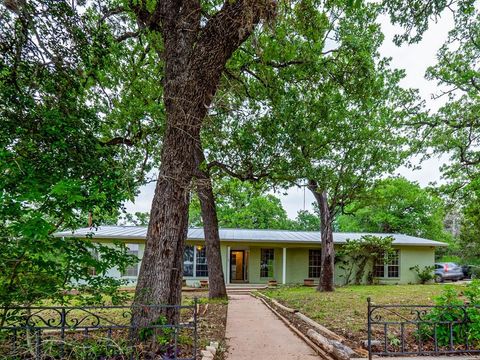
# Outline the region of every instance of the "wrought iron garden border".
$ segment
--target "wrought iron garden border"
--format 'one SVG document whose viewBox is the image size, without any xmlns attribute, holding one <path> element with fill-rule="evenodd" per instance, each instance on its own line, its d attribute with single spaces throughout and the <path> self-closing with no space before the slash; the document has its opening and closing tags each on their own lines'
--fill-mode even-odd
<svg viewBox="0 0 480 360">
<path fill-rule="evenodd" d="M 34 349 L 31 359 L 42 360 L 42 342 L 44 334 L 59 334 L 59 350 L 60 358 L 63 358 L 65 343 L 67 334 L 72 333 L 82 334 L 84 339 L 98 331 L 105 331 L 108 339 L 112 340 L 112 336 L 115 331 L 128 331 L 127 341 L 132 346 L 137 342 L 131 335 L 131 330 L 141 331 L 143 329 L 159 330 L 164 329 L 172 329 L 173 335 L 173 360 L 195 360 L 197 352 L 198 333 L 197 329 L 198 321 L 198 300 L 194 297 L 192 305 L 159 305 L 101 306 L 41 306 L 0 308 L 0 314 L 3 314 L 3 320 L 0 324 L 0 342 L 10 337 L 11 345 L 14 350 L 19 340 L 18 335 L 23 332 L 31 334 L 34 341 Z M 147 311 L 167 309 L 173 308 L 180 312 L 185 309 L 191 311 L 192 315 L 189 321 L 172 324 L 153 323 L 140 329 L 131 325 L 129 319 L 133 311 Z M 179 357 L 178 352 L 179 347 L 178 338 L 179 334 L 182 329 L 187 329 L 191 331 L 193 349 L 191 357 Z M 123 324 L 108 317 L 104 312 L 117 311 L 125 321 Z M 123 358 L 131 360 L 138 359 L 133 352 Z M 0 359 L 10 355 L 0 353 Z"/>
<path fill-rule="evenodd" d="M 455 349 L 453 330 L 454 326 L 471 323 L 467 309 L 472 308 L 480 310 L 480 306 L 466 304 L 464 305 L 452 306 L 448 305 L 444 306 L 430 305 L 404 305 L 398 304 L 392 305 L 374 304 L 371 300 L 371 298 L 367 298 L 368 313 L 367 320 L 367 336 L 368 334 L 367 344 L 368 356 L 370 360 L 373 355 L 384 356 L 423 355 L 456 354 L 469 354 L 480 353 L 480 348 L 472 348 L 469 343 L 467 337 L 464 344 L 465 348 Z M 410 351 L 406 350 L 405 326 L 414 326 L 419 330 L 422 325 L 426 325 L 433 326 L 434 331 L 433 340 L 433 350 L 425 350 L 425 344 L 421 336 L 417 336 L 416 343 L 418 346 L 418 351 Z M 431 321 L 424 318 L 432 309 L 457 309 L 463 313 L 462 319 L 455 321 Z M 398 351 L 390 351 L 388 341 L 388 331 L 390 326 L 396 326 L 400 328 L 400 342 Z M 449 327 L 449 339 L 448 350 L 439 346 L 437 330 L 441 325 Z M 379 326 L 383 328 L 381 338 L 383 338 L 381 351 L 375 351 L 372 343 L 374 339 L 372 339 L 374 326 Z M 393 315 L 397 315 L 403 321 L 391 321 L 383 319 L 382 315 L 376 313 L 382 311 L 386 311 Z M 411 318 L 406 318 L 398 313 L 398 310 L 406 310 L 411 316 Z"/>
</svg>

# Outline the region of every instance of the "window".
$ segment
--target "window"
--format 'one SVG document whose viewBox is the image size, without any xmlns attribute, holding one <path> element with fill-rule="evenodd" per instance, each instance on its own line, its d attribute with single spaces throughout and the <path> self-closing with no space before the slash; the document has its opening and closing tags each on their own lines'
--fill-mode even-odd
<svg viewBox="0 0 480 360">
<path fill-rule="evenodd" d="M 187 245 L 185 246 L 184 255 L 184 263 L 183 276 L 193 276 L 194 264 L 194 247 L 191 245 Z"/>
<path fill-rule="evenodd" d="M 321 250 L 319 249 L 314 249 L 309 250 L 309 260 L 308 277 L 311 278 L 318 278 L 320 277 L 321 267 Z"/>
<path fill-rule="evenodd" d="M 97 261 L 99 260 L 99 254 L 97 250 L 98 249 L 93 248 L 88 250 L 92 258 Z M 92 266 L 88 267 L 88 274 L 92 276 L 96 276 L 97 274 L 96 267 Z"/>
<path fill-rule="evenodd" d="M 195 250 L 196 250 L 196 277 L 207 277 L 208 275 L 208 270 L 206 256 L 206 250 L 205 246 L 197 246 Z"/>
<path fill-rule="evenodd" d="M 399 278 L 399 250 L 394 250 L 394 252 L 387 257 L 386 255 L 381 256 L 377 261 L 374 267 L 374 276 L 381 278 Z"/>
<path fill-rule="evenodd" d="M 129 277 L 137 277 L 138 275 L 138 263 L 135 264 L 127 267 L 122 275 L 122 276 Z M 138 251 L 139 245 L 137 244 L 127 244 L 128 249 L 127 253 L 130 255 L 134 255 L 134 256 L 138 257 Z"/>
<path fill-rule="evenodd" d="M 274 253 L 274 249 L 261 249 L 261 260 L 260 273 L 260 277 L 268 277 L 272 278 L 274 276 L 273 271 Z"/>
</svg>

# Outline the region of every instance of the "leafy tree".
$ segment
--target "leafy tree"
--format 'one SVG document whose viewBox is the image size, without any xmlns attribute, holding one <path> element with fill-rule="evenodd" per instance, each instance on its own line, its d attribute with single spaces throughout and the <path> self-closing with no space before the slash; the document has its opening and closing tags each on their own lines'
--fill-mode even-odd
<svg viewBox="0 0 480 360">
<path fill-rule="evenodd" d="M 136 212 L 134 213 L 129 213 L 123 214 L 125 215 L 120 218 L 120 224 L 125 225 L 146 226 L 148 225 L 148 223 L 150 216 L 149 212 Z"/>
<path fill-rule="evenodd" d="M 417 183 L 411 182 L 402 177 L 380 179 L 364 198 L 359 199 L 345 208 L 345 213 L 337 218 L 337 224 L 340 231 L 391 233 L 399 233 L 442 241 L 448 240 L 449 236 L 444 229 L 445 207 L 443 201 L 430 190 L 421 188 Z"/>
<path fill-rule="evenodd" d="M 424 138 L 429 140 L 429 144 L 435 153 L 449 154 L 450 162 L 443 167 L 443 174 L 449 182 L 447 190 L 456 196 L 461 194 L 461 189 L 465 187 L 468 194 L 468 184 L 478 181 L 478 172 L 480 161 L 480 154 L 478 150 L 480 129 L 477 115 L 479 107 L 479 94 L 480 86 L 478 85 L 479 69 L 478 59 L 480 55 L 479 35 L 480 31 L 480 13 L 472 1 L 460 1 L 454 9 L 455 28 L 450 31 L 447 41 L 440 49 L 437 54 L 438 63 L 427 70 L 426 78 L 436 82 L 439 90 L 434 94 L 434 98 L 443 103 L 439 110 L 427 119 L 414 123 L 422 129 Z"/>
<path fill-rule="evenodd" d="M 480 210 L 477 191 L 471 194 L 470 201 L 463 207 L 463 216 L 460 229 L 460 234 L 455 244 L 456 253 L 466 262 L 478 264 L 478 260 L 480 255 Z"/>
<path fill-rule="evenodd" d="M 333 6 L 320 16 L 325 16 L 326 29 L 308 29 L 308 37 L 295 39 L 297 52 L 306 58 L 297 59 L 293 53 L 281 63 L 296 63 L 295 70 L 290 66 L 272 69 L 266 66 L 255 65 L 255 76 L 244 81 L 252 90 L 248 94 L 256 94 L 254 101 L 239 94 L 230 104 L 227 112 L 216 124 L 211 136 L 229 141 L 216 142 L 210 155 L 210 163 L 216 165 L 223 171 L 236 174 L 239 178 L 249 180 L 264 178 L 271 183 L 289 186 L 307 181 L 317 200 L 321 221 L 323 267 L 321 289 L 333 290 L 333 222 L 337 213 L 369 187 L 371 183 L 385 172 L 392 171 L 405 159 L 405 138 L 400 133 L 401 122 L 421 109 L 414 104 L 416 93 L 402 89 L 397 85 L 404 73 L 388 69 L 388 59 L 379 58 L 378 50 L 383 38 L 375 21 L 379 9 L 372 5 L 352 12 L 340 6 Z M 337 46 L 324 52 L 325 43 L 319 45 L 317 39 L 323 39 L 322 30 Z M 269 41 L 273 52 L 282 45 Z M 314 47 L 318 52 L 311 53 L 304 49 Z"/>
<path fill-rule="evenodd" d="M 320 219 L 316 208 L 314 213 L 308 212 L 310 211 L 302 210 L 298 211 L 295 219 L 292 224 L 292 228 L 296 230 L 307 231 L 319 231 L 320 227 Z"/>
<path fill-rule="evenodd" d="M 15 24 L 9 28 L 19 30 L 12 36 L 4 36 L 2 48 L 15 55 L 0 72 L 8 72 L 11 64 L 14 77 L 23 72 L 26 79 L 35 79 L 36 71 L 28 72 L 17 66 L 20 53 L 37 55 L 54 44 L 60 47 L 69 44 L 71 48 L 49 54 L 41 65 L 58 70 L 69 69 L 89 85 L 94 81 L 101 83 L 98 87 L 100 99 L 105 102 L 101 119 L 112 120 L 107 114 L 117 115 L 115 111 L 108 112 L 111 93 L 107 87 L 122 89 L 127 96 L 113 99 L 112 104 L 124 104 L 128 109 L 123 115 L 137 115 L 132 123 L 126 121 L 124 130 L 118 137 L 116 130 L 105 138 L 106 145 L 118 145 L 115 160 L 129 153 L 126 147 L 142 138 L 143 124 L 158 121 L 158 135 L 153 142 L 162 146 L 158 181 L 153 203 L 145 253 L 135 301 L 139 303 L 149 302 L 178 303 L 180 299 L 180 281 L 184 240 L 187 231 L 189 192 L 193 178 L 205 180 L 212 201 L 209 173 L 204 171 L 201 148 L 200 135 L 204 120 L 215 96 L 227 63 L 237 49 L 254 33 L 250 46 L 242 49 L 242 61 L 235 64 L 245 73 L 250 70 L 246 64 L 257 63 L 262 48 L 266 48 L 268 36 L 262 36 L 264 43 L 257 47 L 255 36 L 260 33 L 271 35 L 271 28 L 278 30 L 279 38 L 284 45 L 306 39 L 303 50 L 310 48 L 311 54 L 322 53 L 328 34 L 329 18 L 317 8 L 335 5 L 359 5 L 359 1 L 307 2 L 277 4 L 269 1 L 204 2 L 196 1 L 181 4 L 172 0 L 131 2 L 109 1 L 87 4 L 83 1 L 70 3 L 49 1 L 35 2 L 13 0 L 4 3 L 9 10 L 7 20 Z M 91 24 L 99 25 L 91 33 L 96 40 L 95 44 L 118 44 L 119 48 L 114 48 L 120 60 L 108 59 L 120 69 L 113 75 L 96 71 L 106 64 L 100 62 L 103 46 L 96 47 L 85 58 L 73 58 L 83 42 L 64 33 L 35 35 L 35 41 L 27 41 L 33 20 L 45 21 L 49 29 L 50 13 L 69 23 L 60 29 L 71 29 L 74 36 L 85 34 L 77 28 L 82 16 L 91 17 Z M 279 69 L 291 63 L 298 48 L 294 46 L 281 57 L 278 49 L 266 57 L 272 69 L 266 74 L 273 80 Z M 140 67 L 135 68 L 140 74 L 146 68 L 155 70 L 149 74 L 154 81 L 141 84 L 147 77 L 125 82 L 121 81 L 123 68 L 129 75 L 132 61 Z M 154 117 L 142 117 L 145 108 L 142 97 L 136 97 L 142 88 L 151 96 L 149 104 L 163 104 L 155 107 Z M 137 325 L 145 324 L 159 315 L 152 312 L 147 320 L 134 313 L 133 323 Z M 91 125 L 90 140 L 109 132 Z M 109 156 L 96 153 L 81 159 L 100 159 L 99 163 Z M 123 188 L 130 195 L 136 188 L 123 180 Z M 6 92 L 15 104 L 15 85 Z M 111 187 L 122 176 L 118 173 L 109 179 Z M 257 28 L 258 23 L 275 17 L 276 24 L 264 23 Z M 146 166 L 131 171 L 143 175 Z M 170 322 L 177 316 L 173 311 L 167 315 Z M 205 210 L 204 215 L 212 215 L 213 208 L 210 201 L 209 212 Z M 259 75 L 251 71 L 247 82 Z M 87 104 L 94 100 L 75 96 Z M 272 42 L 266 55 L 279 43 Z M 95 141 L 88 149 L 99 149 Z M 285 31 L 292 24 L 296 31 Z M 124 192 L 119 190 L 116 195 L 123 198 Z M 62 115 L 77 114 L 77 109 Z M 77 2 L 81 8 L 81 16 L 76 7 Z M 58 59 L 67 59 L 66 63 L 59 63 Z M 215 221 L 207 222 L 215 228 Z M 14 38 L 14 47 L 8 42 Z M 37 89 L 30 94 L 37 95 Z M 75 176 L 83 181 L 85 177 Z"/>
<path fill-rule="evenodd" d="M 133 197 L 136 184 L 134 176 L 136 165 L 122 161 L 122 144 L 110 144 L 108 136 L 103 131 L 103 123 L 97 102 L 90 97 L 91 80 L 99 76 L 107 65 L 109 33 L 91 18 L 90 12 L 81 14 L 64 1 L 5 1 L 0 7 L 1 30 L 0 39 L 0 119 L 2 131 L 0 135 L 0 271 L 0 302 L 2 306 L 29 304 L 45 299 L 63 300 L 65 291 L 81 283 L 96 290 L 89 300 L 97 299 L 104 292 L 110 292 L 122 282 L 103 276 L 93 277 L 89 269 L 94 268 L 98 274 L 105 275 L 107 269 L 115 265 L 122 269 L 133 261 L 124 248 L 112 249 L 83 241 L 55 238 L 51 235 L 59 228 L 74 228 L 85 223 L 89 212 L 97 223 L 118 209 L 122 201 Z"/>
<path fill-rule="evenodd" d="M 288 219 L 287 214 L 278 198 L 270 194 L 265 194 L 264 187 L 241 181 L 237 179 L 224 179 L 216 183 L 216 198 L 217 214 L 220 227 L 229 228 L 264 229 L 288 229 L 292 227 L 292 221 Z M 190 221 L 193 226 L 198 226 L 202 225 L 200 213 L 200 205 L 198 199 L 194 199 L 191 204 L 190 209 Z"/>
</svg>

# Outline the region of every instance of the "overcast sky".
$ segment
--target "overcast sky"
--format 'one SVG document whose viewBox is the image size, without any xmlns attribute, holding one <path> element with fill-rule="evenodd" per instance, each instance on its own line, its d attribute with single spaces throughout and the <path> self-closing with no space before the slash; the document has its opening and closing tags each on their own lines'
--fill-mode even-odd
<svg viewBox="0 0 480 360">
<path fill-rule="evenodd" d="M 429 30 L 425 33 L 422 41 L 414 45 L 395 46 L 392 41 L 393 36 L 401 30 L 391 25 L 387 18 L 382 19 L 382 25 L 386 40 L 380 50 L 383 56 L 392 58 L 391 67 L 405 69 L 407 75 L 400 85 L 419 89 L 421 96 L 426 102 L 428 108 L 434 110 L 439 107 L 439 102 L 431 99 L 432 94 L 438 91 L 436 83 L 427 81 L 424 77 L 426 69 L 436 63 L 436 52 L 446 40 L 449 31 L 453 24 L 451 14 L 446 14 L 436 23 L 432 23 Z M 412 181 L 416 181 L 422 186 L 426 186 L 431 183 L 441 181 L 439 168 L 446 158 L 435 158 L 421 163 L 421 169 L 414 171 L 403 167 L 397 170 L 397 174 L 401 175 Z M 290 188 L 286 194 L 280 193 L 275 194 L 280 198 L 289 217 L 294 218 L 299 210 L 311 210 L 314 199 L 310 192 L 301 188 Z M 134 203 L 128 202 L 126 206 L 128 212 L 149 211 L 151 206 L 155 185 L 152 183 L 142 188 Z"/>
</svg>

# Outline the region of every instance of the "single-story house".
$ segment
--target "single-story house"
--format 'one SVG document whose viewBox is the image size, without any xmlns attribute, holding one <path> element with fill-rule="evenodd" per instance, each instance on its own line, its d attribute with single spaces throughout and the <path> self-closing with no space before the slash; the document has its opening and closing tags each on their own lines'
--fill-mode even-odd
<svg viewBox="0 0 480 360">
<path fill-rule="evenodd" d="M 261 284 L 273 279 L 282 284 L 302 283 L 307 278 L 318 279 L 320 274 L 321 248 L 319 232 L 303 231 L 232 229 L 220 229 L 222 263 L 227 284 L 236 283 Z M 419 264 L 420 268 L 434 265 L 435 248 L 448 245 L 447 244 L 422 238 L 399 234 L 333 233 L 335 249 L 339 248 L 349 239 L 358 239 L 365 235 L 390 236 L 394 238 L 393 245 L 396 251 L 395 256 L 374 266 L 374 276 L 377 283 L 412 284 L 418 281 L 416 273 L 409 268 Z M 113 244 L 113 240 L 122 241 L 128 246 L 129 250 L 141 260 L 144 252 L 147 228 L 139 226 L 102 226 L 97 228 L 82 228 L 75 231 L 58 232 L 54 236 L 65 237 L 90 238 L 96 242 Z M 188 232 L 184 257 L 184 277 L 188 284 L 198 284 L 199 280 L 208 279 L 208 273 L 203 228 L 191 228 Z M 122 273 L 112 268 L 110 275 L 127 279 L 134 283 L 139 272 L 139 263 Z M 340 265 L 335 265 L 335 283 L 341 285 L 344 281 L 344 271 Z"/>
</svg>

